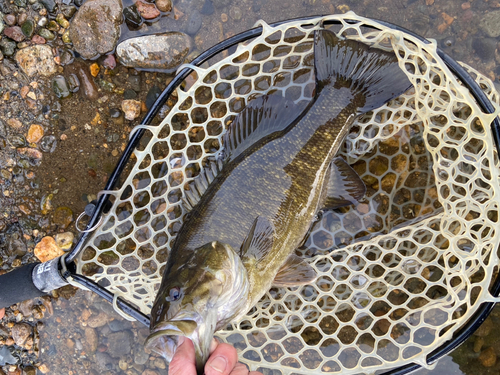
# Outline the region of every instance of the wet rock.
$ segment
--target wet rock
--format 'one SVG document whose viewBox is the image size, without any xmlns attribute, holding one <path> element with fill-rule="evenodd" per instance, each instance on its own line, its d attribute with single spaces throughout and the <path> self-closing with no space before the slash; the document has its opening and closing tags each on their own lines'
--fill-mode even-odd
<svg viewBox="0 0 500 375">
<path fill-rule="evenodd" d="M 38 74 L 45 76 L 50 76 L 56 72 L 56 67 L 52 50 L 49 46 L 43 45 L 35 45 L 20 50 L 16 53 L 15 58 L 16 61 L 27 76 L 31 76 Z"/>
<path fill-rule="evenodd" d="M 35 24 L 33 20 L 27 20 L 21 25 L 21 29 L 23 33 L 27 38 L 31 38 L 32 34 L 33 35 L 35 28 Z"/>
<path fill-rule="evenodd" d="M 18 6 L 19 7 L 25 8 L 27 4 L 27 1 L 25 0 L 14 0 L 14 4 Z"/>
<path fill-rule="evenodd" d="M 129 39 L 122 42 L 118 45 L 116 51 L 119 61 L 126 66 L 141 69 L 160 69 L 172 71 L 183 62 L 189 52 L 191 44 L 191 39 L 188 35 L 178 32 L 172 32 L 164 34 L 143 36 Z"/>
<path fill-rule="evenodd" d="M 156 0 L 155 4 L 159 11 L 160 10 L 162 12 L 170 12 L 172 8 L 172 1 L 170 0 Z"/>
<path fill-rule="evenodd" d="M 93 328 L 101 327 L 105 325 L 109 320 L 110 319 L 108 315 L 103 312 L 98 313 L 100 314 L 90 316 L 87 322 L 88 327 Z"/>
<path fill-rule="evenodd" d="M 56 243 L 55 239 L 49 236 L 46 236 L 35 246 L 34 253 L 37 258 L 42 262 L 46 262 L 47 261 L 55 258 L 64 254 L 63 250 L 59 248 Z"/>
<path fill-rule="evenodd" d="M 139 365 L 143 365 L 147 362 L 149 358 L 149 354 L 146 353 L 143 345 L 136 345 L 134 349 L 134 362 Z"/>
<path fill-rule="evenodd" d="M 14 129 L 20 129 L 22 126 L 22 122 L 15 118 L 11 118 L 6 121 L 9 126 Z"/>
<path fill-rule="evenodd" d="M 113 50 L 120 34 L 120 26 L 123 6 L 120 0 L 89 0 L 82 5 L 74 17 L 69 30 L 69 35 L 75 49 L 83 58 L 90 59 Z"/>
<path fill-rule="evenodd" d="M 88 352 L 93 353 L 97 350 L 98 342 L 98 337 L 96 331 L 92 328 L 88 327 L 86 328 L 85 329 L 85 340 L 87 344 L 87 347 L 85 348 Z"/>
<path fill-rule="evenodd" d="M 125 8 L 123 11 L 123 15 L 125 19 L 126 24 L 131 28 L 134 29 L 138 28 L 142 25 L 143 21 L 143 20 L 135 4 Z"/>
<path fill-rule="evenodd" d="M 9 27 L 4 30 L 4 34 L 8 37 L 12 39 L 17 42 L 21 42 L 25 37 L 21 28 L 22 27 L 16 26 L 11 26 L 13 27 Z"/>
<path fill-rule="evenodd" d="M 55 94 L 59 99 L 67 98 L 71 95 L 71 91 L 69 89 L 68 85 L 64 76 L 60 75 L 59 75 L 55 77 L 54 78 L 52 82 L 52 87 Z"/>
<path fill-rule="evenodd" d="M 71 232 L 63 232 L 65 233 L 60 233 L 56 234 L 55 239 L 56 242 L 59 247 L 63 250 L 69 250 L 71 247 L 73 243 L 74 238 L 74 234 Z"/>
<path fill-rule="evenodd" d="M 70 225 L 73 220 L 73 213 L 71 209 L 67 207 L 58 207 L 55 211 L 53 216 L 52 221 L 54 224 L 59 226 L 63 229 L 65 229 Z"/>
<path fill-rule="evenodd" d="M 66 19 L 62 13 L 58 13 L 60 14 L 57 14 L 56 19 L 57 23 L 62 27 L 66 29 L 69 28 L 70 25 L 68 20 L 66 20 Z"/>
<path fill-rule="evenodd" d="M 485 61 L 494 60 L 497 43 L 496 39 L 492 38 L 475 38 L 472 43 L 472 47 L 478 56 Z"/>
<path fill-rule="evenodd" d="M 479 26 L 489 37 L 496 38 L 500 35 L 500 10 L 498 11 L 491 11 L 486 13 L 481 19 L 479 23 Z"/>
<path fill-rule="evenodd" d="M 79 79 L 80 83 L 80 87 L 85 97 L 90 100 L 96 100 L 99 96 L 97 87 L 88 70 L 84 65 L 77 63 L 68 66 L 68 72 L 77 75 Z"/>
<path fill-rule="evenodd" d="M 147 3 L 141 1 L 137 1 L 135 4 L 137 9 L 140 14 L 144 19 L 149 20 L 153 19 L 159 16 L 160 14 L 159 10 L 156 8 L 155 4 Z"/>
<path fill-rule="evenodd" d="M 29 300 L 28 300 L 21 302 L 18 306 L 19 312 L 20 310 L 23 315 L 23 316 L 28 317 L 32 315 L 32 311 L 34 303 L 35 302 L 31 299 Z"/>
<path fill-rule="evenodd" d="M 146 106 L 149 110 L 150 109 L 158 97 L 161 95 L 162 91 L 158 86 L 154 86 L 148 91 L 146 99 Z"/>
<path fill-rule="evenodd" d="M 130 353 L 133 340 L 133 334 L 129 331 L 118 331 L 120 332 L 115 332 L 108 335 L 108 351 L 111 356 L 117 358 L 124 356 Z"/>
<path fill-rule="evenodd" d="M 229 12 L 230 17 L 236 21 L 240 21 L 242 17 L 242 11 L 239 7 L 235 6 L 231 8 Z"/>
<path fill-rule="evenodd" d="M 57 143 L 55 136 L 51 135 L 42 138 L 39 145 L 40 150 L 44 152 L 52 152 L 55 150 Z"/>
<path fill-rule="evenodd" d="M 44 131 L 42 126 L 36 124 L 32 124 L 29 129 L 28 132 L 26 139 L 29 143 L 38 143 L 44 135 Z"/>
<path fill-rule="evenodd" d="M 3 38 L 0 42 L 0 49 L 4 56 L 11 56 L 14 54 L 16 46 L 16 43 L 12 40 L 8 38 Z"/>
<path fill-rule="evenodd" d="M 38 35 L 34 35 L 31 40 L 35 44 L 45 44 L 46 42 L 45 38 L 42 37 Z"/>
<path fill-rule="evenodd" d="M 60 10 L 63 15 L 68 19 L 70 19 L 76 13 L 77 9 L 75 6 L 63 4 L 60 6 Z"/>
<path fill-rule="evenodd" d="M 114 365 L 114 361 L 112 357 L 108 354 L 103 352 L 97 352 L 95 358 L 96 356 L 96 362 L 99 368 L 104 371 L 113 369 Z"/>
<path fill-rule="evenodd" d="M 115 55 L 108 55 L 103 61 L 103 66 L 107 69 L 113 70 L 116 66 L 116 60 L 114 56 Z"/>
<path fill-rule="evenodd" d="M 205 1 L 202 8 L 200 12 L 205 15 L 209 15 L 213 14 L 214 10 L 214 7 L 211 0 L 205 0 Z"/>
<path fill-rule="evenodd" d="M 123 95 L 124 99 L 128 100 L 129 99 L 134 99 L 138 96 L 137 95 L 136 91 L 135 91 L 131 89 L 126 89 L 128 90 L 125 90 Z"/>
<path fill-rule="evenodd" d="M 19 13 L 18 18 L 18 25 L 22 25 L 27 19 L 28 15 L 25 13 Z"/>
<path fill-rule="evenodd" d="M 186 33 L 190 35 L 194 35 L 198 32 L 201 27 L 202 23 L 202 17 L 199 11 L 198 10 L 194 10 L 189 17 L 187 24 L 186 31 Z"/>
<path fill-rule="evenodd" d="M 55 39 L 55 34 L 49 30 L 45 28 L 41 28 L 38 32 L 39 36 L 47 40 L 51 40 Z"/>
<path fill-rule="evenodd" d="M 15 364 L 19 361 L 12 355 L 11 351 L 8 346 L 0 346 L 0 366 L 4 366 L 7 364 Z"/>
<path fill-rule="evenodd" d="M 12 328 L 11 333 L 12 337 L 17 345 L 21 346 L 25 343 L 32 333 L 32 328 L 29 324 L 23 323 L 18 323 L 20 324 L 15 324 Z"/>
<path fill-rule="evenodd" d="M 493 347 L 490 347 L 481 352 L 481 353 L 478 358 L 479 362 L 485 367 L 491 367 L 495 365 L 497 357 L 495 351 Z"/>
<path fill-rule="evenodd" d="M 140 115 L 141 107 L 141 103 L 142 102 L 131 99 L 127 100 L 123 100 L 122 103 L 122 109 L 124 113 L 127 120 L 133 120 L 136 118 Z"/>
<path fill-rule="evenodd" d="M 16 15 L 12 14 L 8 14 L 4 16 L 5 23 L 9 26 L 14 26 L 16 24 L 17 20 L 17 19 Z"/>
<path fill-rule="evenodd" d="M 76 74 L 69 74 L 68 77 L 67 81 L 70 92 L 74 93 L 78 91 L 80 87 L 80 83 L 78 78 Z"/>
<path fill-rule="evenodd" d="M 48 12 L 53 13 L 55 12 L 56 8 L 56 4 L 55 0 L 40 0 L 40 3 L 46 8 Z"/>
</svg>

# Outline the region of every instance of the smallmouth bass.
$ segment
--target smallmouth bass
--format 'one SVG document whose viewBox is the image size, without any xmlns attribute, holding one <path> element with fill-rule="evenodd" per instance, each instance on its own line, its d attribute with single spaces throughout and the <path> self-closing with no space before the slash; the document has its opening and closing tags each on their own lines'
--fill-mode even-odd
<svg viewBox="0 0 500 375">
<path fill-rule="evenodd" d="M 223 140 L 224 152 L 202 172 L 186 192 L 186 204 L 192 208 L 174 242 L 151 314 L 151 333 L 145 344 L 170 361 L 175 352 L 179 336 L 188 336 L 195 345 L 198 372 L 202 373 L 209 354 L 210 343 L 215 332 L 243 316 L 273 286 L 296 286 L 313 282 L 316 278 L 315 270 L 293 252 L 303 241 L 317 214 L 323 208 L 332 209 L 357 202 L 365 193 L 364 183 L 343 159 L 335 157 L 352 123 L 357 116 L 381 105 L 405 92 L 411 85 L 394 55 L 353 40 L 342 40 L 330 31 L 320 30 L 315 33 L 314 55 L 316 82 L 315 97 L 306 105 L 297 105 L 277 95 L 262 96 L 250 102 L 234 120 Z"/>
</svg>

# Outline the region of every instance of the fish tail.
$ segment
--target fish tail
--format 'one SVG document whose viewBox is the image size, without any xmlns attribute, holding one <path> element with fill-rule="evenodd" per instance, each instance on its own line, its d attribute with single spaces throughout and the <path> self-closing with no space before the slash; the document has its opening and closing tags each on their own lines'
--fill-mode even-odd
<svg viewBox="0 0 500 375">
<path fill-rule="evenodd" d="M 398 65 L 398 60 L 394 53 L 384 51 L 376 48 L 372 48 L 365 44 L 354 40 L 338 38 L 333 32 L 326 30 L 318 30 L 315 35 L 315 66 L 317 86 L 317 94 L 325 88 L 330 87 L 339 89 L 344 88 L 350 89 L 353 96 L 353 101 L 357 108 L 358 115 L 364 113 L 381 106 L 390 100 L 402 94 L 410 88 L 411 84 L 406 75 Z"/>
</svg>

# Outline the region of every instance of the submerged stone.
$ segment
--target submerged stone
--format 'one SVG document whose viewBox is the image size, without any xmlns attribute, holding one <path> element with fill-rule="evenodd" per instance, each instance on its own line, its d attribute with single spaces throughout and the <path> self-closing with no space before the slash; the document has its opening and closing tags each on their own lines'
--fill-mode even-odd
<svg viewBox="0 0 500 375">
<path fill-rule="evenodd" d="M 59 75 L 55 77 L 54 78 L 52 84 L 53 90 L 56 96 L 60 99 L 62 99 L 70 96 L 71 95 L 71 91 L 70 91 L 67 83 L 65 78 L 63 76 Z"/>
<path fill-rule="evenodd" d="M 187 24 L 186 31 L 186 33 L 190 35 L 194 35 L 198 32 L 201 27 L 202 23 L 202 17 L 199 11 L 198 10 L 194 10 L 189 17 Z"/>
<path fill-rule="evenodd" d="M 40 0 L 40 3 L 51 13 L 53 13 L 56 9 L 56 2 L 53 0 Z"/>
<path fill-rule="evenodd" d="M 15 60 L 27 76 L 31 76 L 38 74 L 46 76 L 50 76 L 56 72 L 56 67 L 51 47 L 44 45 L 35 45 L 19 50 L 15 56 Z"/>
<path fill-rule="evenodd" d="M 89 0 L 82 5 L 74 17 L 69 30 L 69 35 L 75 49 L 83 58 L 90 59 L 94 58 L 113 50 L 120 35 L 120 26 L 122 19 L 122 12 L 123 8 L 121 0 Z"/>
<path fill-rule="evenodd" d="M 124 7 L 123 14 L 126 23 L 130 28 L 134 29 L 140 27 L 142 24 L 143 20 L 135 4 L 125 8 Z"/>
<path fill-rule="evenodd" d="M 21 27 L 22 31 L 25 36 L 29 38 L 33 35 L 35 27 L 35 24 L 33 20 L 28 20 L 22 24 Z"/>
<path fill-rule="evenodd" d="M 17 42 L 20 42 L 25 39 L 25 35 L 24 35 L 22 30 L 21 27 L 17 26 L 11 26 L 13 27 L 9 27 L 4 30 L 4 34 L 8 37 L 12 39 Z"/>
<path fill-rule="evenodd" d="M 14 54 L 16 46 L 16 43 L 12 40 L 8 38 L 3 38 L 0 42 L 0 49 L 4 56 L 11 56 Z"/>
<path fill-rule="evenodd" d="M 148 91 L 146 99 L 146 106 L 149 110 L 150 109 L 158 97 L 161 95 L 162 91 L 158 86 L 154 86 Z"/>
<path fill-rule="evenodd" d="M 129 39 L 122 42 L 117 46 L 116 53 L 121 64 L 128 67 L 132 67 L 138 69 L 144 69 L 172 71 L 183 62 L 190 50 L 191 43 L 191 39 L 188 35 L 178 32 L 172 32 L 164 34 L 143 36 Z"/>
</svg>

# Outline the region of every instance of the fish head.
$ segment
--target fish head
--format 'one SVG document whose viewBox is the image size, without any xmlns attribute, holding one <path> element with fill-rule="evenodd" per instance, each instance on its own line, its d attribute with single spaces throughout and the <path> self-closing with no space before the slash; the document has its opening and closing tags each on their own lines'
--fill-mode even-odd
<svg viewBox="0 0 500 375">
<path fill-rule="evenodd" d="M 211 341 L 216 330 L 225 327 L 230 320 L 245 311 L 249 286 L 246 271 L 238 255 L 231 246 L 214 240 L 190 252 L 189 256 L 180 256 L 178 260 L 174 259 L 169 259 L 164 277 L 151 312 L 151 333 L 145 344 L 148 348 L 162 355 L 170 362 L 179 344 L 179 337 L 184 336 L 190 338 L 193 342 L 196 351 L 197 363 L 202 367 L 208 358 Z"/>
</svg>

